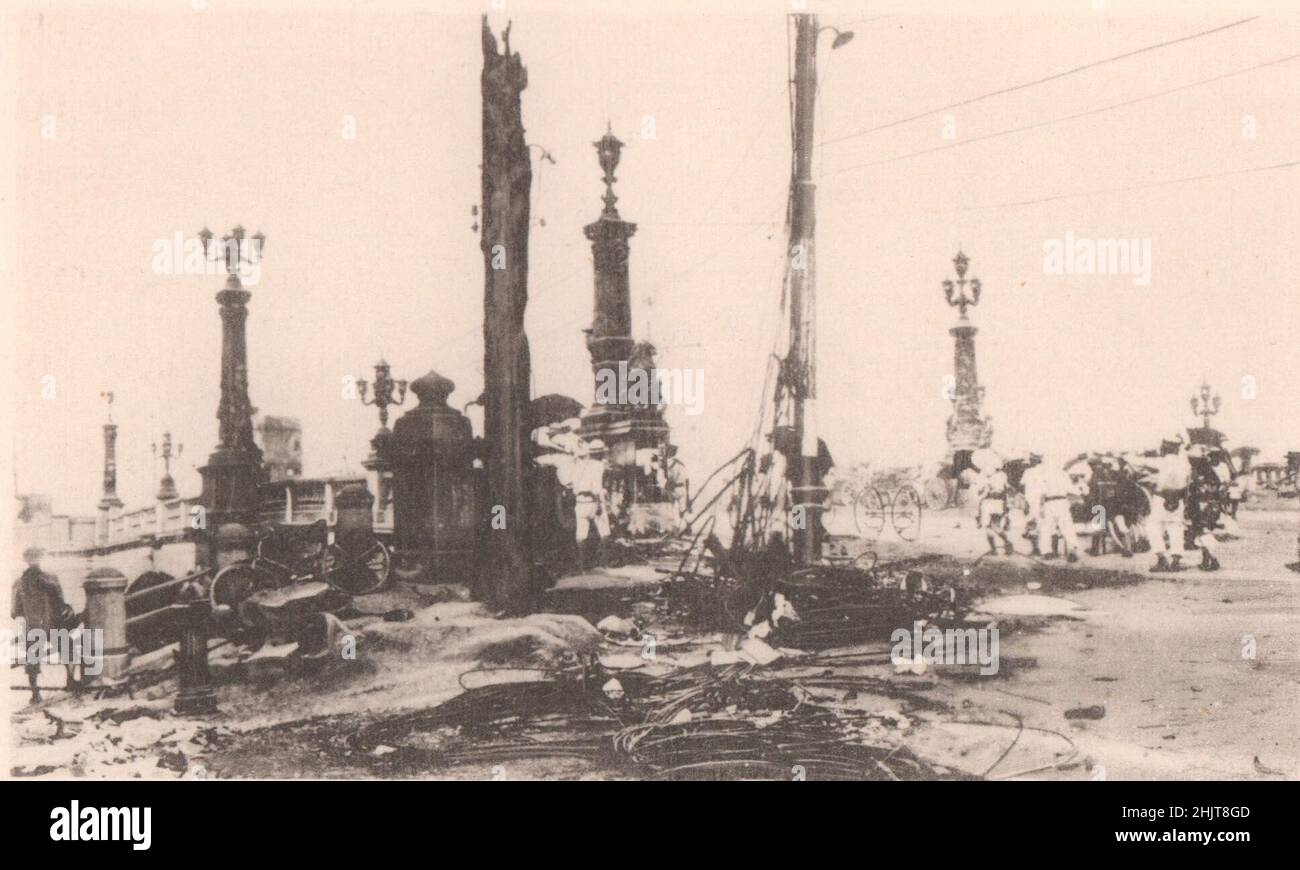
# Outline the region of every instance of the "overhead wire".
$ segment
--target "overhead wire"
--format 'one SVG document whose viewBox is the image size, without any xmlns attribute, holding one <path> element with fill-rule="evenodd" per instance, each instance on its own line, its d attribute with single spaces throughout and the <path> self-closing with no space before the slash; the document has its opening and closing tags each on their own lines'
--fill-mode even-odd
<svg viewBox="0 0 1300 870">
<path fill-rule="evenodd" d="M 985 206 L 969 206 L 962 209 L 967 211 L 988 208 L 1004 208 L 1031 205 L 1084 196 L 1128 192 L 1157 188 L 1186 182 L 1208 180 L 1245 174 L 1290 168 L 1300 166 L 1300 159 L 1286 162 L 1262 166 L 1249 167 L 1219 172 L 1170 179 L 1144 184 L 1121 187 L 1076 191 L 1032 199 L 1008 202 Z"/>
<path fill-rule="evenodd" d="M 1087 63 L 1026 82 L 993 90 L 982 94 L 855 132 L 824 140 L 819 144 L 823 146 L 850 140 L 882 130 L 891 128 L 942 112 L 964 107 L 981 101 L 1043 84 L 1083 72 L 1087 70 L 1164 48 L 1213 35 L 1257 20 L 1260 16 L 1252 16 L 1223 25 L 1163 42 L 1153 44 Z"/>
<path fill-rule="evenodd" d="M 964 139 L 959 141 L 910 152 L 875 161 L 853 164 L 825 174 L 827 178 L 859 169 L 883 165 L 937 152 L 961 147 L 979 142 L 1079 119 L 1126 107 L 1251 72 L 1300 59 L 1298 53 L 1219 75 L 1184 84 L 1176 87 L 1081 112 Z"/>
</svg>

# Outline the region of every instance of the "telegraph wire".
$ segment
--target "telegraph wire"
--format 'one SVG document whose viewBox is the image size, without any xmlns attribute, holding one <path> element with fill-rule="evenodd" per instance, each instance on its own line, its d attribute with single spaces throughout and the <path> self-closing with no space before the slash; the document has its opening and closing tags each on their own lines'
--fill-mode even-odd
<svg viewBox="0 0 1300 870">
<path fill-rule="evenodd" d="M 882 165 L 992 139 L 1082 118 L 1125 107 L 1265 68 L 1295 60 L 1300 57 L 1300 53 L 1209 78 L 1189 83 L 1159 92 L 1074 114 L 969 138 L 956 142 L 915 151 L 880 160 L 855 164 L 826 173 L 830 177 L 858 169 Z"/>
<path fill-rule="evenodd" d="M 1163 48 L 1197 39 L 1243 25 L 1255 20 L 1260 16 L 1252 16 L 1207 30 L 1159 43 L 1154 44 L 1088 63 L 1030 81 L 1006 87 L 860 131 L 825 140 L 819 144 L 824 146 L 864 136 L 870 133 L 890 128 L 942 112 L 970 105 L 974 103 L 1066 77 L 1100 66 Z"/>
<path fill-rule="evenodd" d="M 1193 176 L 1188 176 L 1133 186 L 1069 192 L 1033 199 L 1007 202 L 986 206 L 967 206 L 960 210 L 966 211 L 993 208 L 1005 208 L 1030 205 L 1084 196 L 1136 191 L 1161 187 L 1193 181 L 1207 180 L 1233 176 L 1288 168 L 1300 166 L 1300 159 L 1281 163 L 1263 166 L 1251 167 Z"/>
</svg>

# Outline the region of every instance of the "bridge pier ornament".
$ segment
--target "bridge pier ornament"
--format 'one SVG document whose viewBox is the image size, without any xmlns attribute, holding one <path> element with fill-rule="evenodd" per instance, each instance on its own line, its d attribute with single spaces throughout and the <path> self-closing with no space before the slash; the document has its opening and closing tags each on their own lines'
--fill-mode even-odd
<svg viewBox="0 0 1300 870">
<path fill-rule="evenodd" d="M 203 478 L 203 502 L 208 512 L 207 523 L 211 531 L 229 521 L 251 522 L 257 517 L 257 487 L 265 477 L 260 448 L 255 444 L 252 421 L 255 410 L 249 397 L 246 332 L 247 305 L 252 295 L 243 288 L 239 275 L 240 263 L 256 264 L 262 259 L 265 237 L 261 232 L 246 238 L 244 228 L 238 225 L 215 246 L 212 233 L 205 228 L 199 235 L 205 254 L 224 261 L 228 276 L 224 288 L 216 294 L 222 325 L 220 397 L 217 413 L 219 433 L 217 446 L 200 472 Z M 208 560 L 215 558 L 209 547 Z"/>
<path fill-rule="evenodd" d="M 976 277 L 966 278 L 970 259 L 960 251 L 952 260 L 958 278 L 944 280 L 942 285 L 947 303 L 959 311 L 958 323 L 948 331 L 954 338 L 954 384 L 950 397 L 954 410 L 947 422 L 946 435 L 949 445 L 949 458 L 961 451 L 970 451 L 990 447 L 993 432 L 991 419 L 982 415 L 983 387 L 978 384 L 974 338 L 978 330 L 969 320 L 968 309 L 978 305 L 982 289 L 981 281 Z"/>
</svg>

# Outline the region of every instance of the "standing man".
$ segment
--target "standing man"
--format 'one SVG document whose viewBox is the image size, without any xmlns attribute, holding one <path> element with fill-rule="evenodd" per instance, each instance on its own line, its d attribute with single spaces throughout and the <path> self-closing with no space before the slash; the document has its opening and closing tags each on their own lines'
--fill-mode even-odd
<svg viewBox="0 0 1300 870">
<path fill-rule="evenodd" d="M 1217 546 L 1216 530 L 1224 528 L 1223 504 L 1226 499 L 1226 487 L 1223 481 L 1231 474 L 1230 470 L 1217 461 L 1221 455 L 1214 455 L 1202 445 L 1194 445 L 1188 452 L 1191 471 L 1187 497 L 1191 544 L 1201 550 L 1202 557 L 1199 569 L 1206 571 L 1218 571 L 1221 566 L 1216 554 Z"/>
<path fill-rule="evenodd" d="M 52 631 L 63 627 L 70 614 L 70 609 L 65 603 L 57 577 L 42 571 L 40 565 L 45 552 L 39 547 L 27 547 L 22 556 L 28 566 L 14 586 L 10 617 L 22 621 L 24 632 L 40 631 L 47 641 Z M 38 684 L 42 661 L 46 655 L 46 644 L 43 640 L 37 647 L 36 660 L 27 659 L 25 667 L 31 692 L 31 704 L 41 703 L 41 695 Z M 25 651 L 32 648 L 24 637 L 23 642 Z"/>
<path fill-rule="evenodd" d="M 1122 555 L 1126 558 L 1133 557 L 1138 541 L 1138 531 L 1151 509 L 1149 497 L 1138 481 L 1139 470 L 1132 465 L 1132 456 L 1122 455 L 1117 459 L 1115 501 L 1114 509 L 1108 520 L 1115 530 L 1117 538 L 1121 541 Z"/>
<path fill-rule="evenodd" d="M 984 528 L 989 547 L 989 555 L 998 555 L 997 540 L 1001 540 L 1006 555 L 1012 555 L 1013 547 L 1008 537 L 1009 517 L 1007 506 L 1008 484 L 1007 476 L 1000 461 L 993 459 L 984 461 L 988 467 L 980 467 L 982 475 L 977 484 L 977 494 L 979 498 L 979 512 L 980 524 Z"/>
<path fill-rule="evenodd" d="M 1040 481 L 1042 504 L 1041 511 L 1042 515 L 1038 531 L 1038 544 L 1044 558 L 1054 558 L 1053 535 L 1058 532 L 1064 541 L 1068 562 L 1078 562 L 1079 541 L 1070 509 L 1070 496 L 1074 490 L 1074 484 L 1064 469 L 1062 461 L 1057 457 L 1046 457 L 1043 462 Z"/>
<path fill-rule="evenodd" d="M 1151 491 L 1151 509 L 1148 519 L 1148 538 L 1157 560 L 1150 570 L 1155 573 L 1182 571 L 1181 554 L 1184 543 L 1184 512 L 1187 489 L 1190 477 L 1190 466 L 1180 441 L 1162 449 L 1162 455 L 1147 461 L 1154 473 L 1147 479 L 1146 484 Z"/>
<path fill-rule="evenodd" d="M 596 453 L 604 448 L 604 444 L 598 439 L 580 442 L 574 457 L 573 474 L 573 489 L 575 494 L 576 536 L 579 546 L 582 567 L 587 568 L 605 563 L 605 542 L 611 533 L 609 510 L 604 483 L 605 462 Z"/>
<path fill-rule="evenodd" d="M 1028 466 L 1021 475 L 1021 487 L 1024 497 L 1026 518 L 1024 535 L 1031 543 L 1033 556 L 1043 555 L 1039 545 L 1038 530 L 1042 524 L 1042 478 L 1043 474 L 1042 455 L 1030 453 Z"/>
<path fill-rule="evenodd" d="M 1229 508 L 1228 513 L 1235 521 L 1240 505 L 1245 499 L 1249 478 L 1247 474 L 1238 472 L 1232 474 L 1228 490 Z"/>
</svg>

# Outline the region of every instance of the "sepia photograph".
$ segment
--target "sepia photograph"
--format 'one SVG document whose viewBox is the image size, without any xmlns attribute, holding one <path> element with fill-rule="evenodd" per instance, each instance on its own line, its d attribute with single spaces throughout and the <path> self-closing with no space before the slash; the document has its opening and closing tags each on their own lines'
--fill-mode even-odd
<svg viewBox="0 0 1300 870">
<path fill-rule="evenodd" d="M 1276 782 L 1300 779 L 1300 304 L 1300 4 L 1289 0 L 660 0 L 16 0 L 4 9 L 6 370 L 5 653 L 1 775 L 12 781 L 1013 781 Z M 1129 801 L 1096 836 L 1250 842 L 1252 791 L 1207 788 L 1210 818 L 1162 800 Z M 98 808 L 164 804 L 130 788 L 69 804 L 62 791 L 36 839 L 148 841 L 148 817 Z"/>
</svg>

